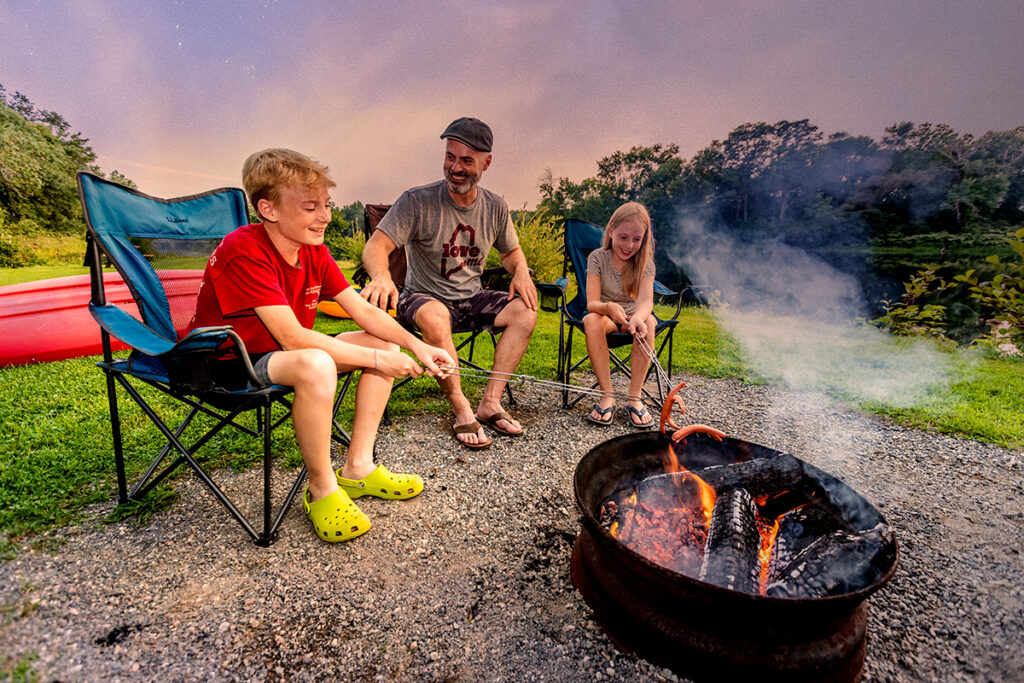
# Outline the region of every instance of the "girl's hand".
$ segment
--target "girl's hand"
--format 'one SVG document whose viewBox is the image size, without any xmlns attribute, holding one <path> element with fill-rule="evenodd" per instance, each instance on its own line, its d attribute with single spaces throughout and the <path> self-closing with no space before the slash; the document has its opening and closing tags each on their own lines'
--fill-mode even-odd
<svg viewBox="0 0 1024 683">
<path fill-rule="evenodd" d="M 606 315 L 614 322 L 619 325 L 627 325 L 629 321 L 621 305 L 613 302 L 608 302 L 606 305 Z"/>
<path fill-rule="evenodd" d="M 629 331 L 633 336 L 642 337 L 646 337 L 647 333 L 647 328 L 646 321 L 633 317 L 629 320 Z"/>
</svg>

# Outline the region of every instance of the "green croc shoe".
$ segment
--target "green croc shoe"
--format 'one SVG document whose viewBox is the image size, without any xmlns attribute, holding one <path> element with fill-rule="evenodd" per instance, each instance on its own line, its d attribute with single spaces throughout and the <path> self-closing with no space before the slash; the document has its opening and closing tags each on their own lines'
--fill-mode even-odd
<svg viewBox="0 0 1024 683">
<path fill-rule="evenodd" d="M 392 473 L 381 464 L 368 476 L 359 480 L 348 479 L 341 476 L 339 471 L 336 478 L 340 486 L 353 500 L 367 494 L 383 499 L 400 500 L 411 498 L 419 494 L 423 489 L 423 480 L 417 475 L 410 474 Z"/>
<path fill-rule="evenodd" d="M 344 490 L 334 492 L 317 501 L 310 502 L 310 496 L 308 486 L 303 493 L 303 507 L 313 525 L 317 535 L 326 542 L 337 542 L 349 540 L 361 535 L 370 529 L 371 525 L 370 519 L 355 505 Z"/>
</svg>

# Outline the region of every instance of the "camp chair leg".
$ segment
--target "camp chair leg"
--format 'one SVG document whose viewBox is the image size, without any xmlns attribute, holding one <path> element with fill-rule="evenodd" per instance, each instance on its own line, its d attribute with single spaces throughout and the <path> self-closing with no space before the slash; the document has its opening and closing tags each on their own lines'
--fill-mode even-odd
<svg viewBox="0 0 1024 683">
<path fill-rule="evenodd" d="M 345 378 L 341 388 L 338 392 L 334 404 L 332 414 L 332 420 L 333 428 L 331 438 L 335 441 L 346 447 L 350 445 L 351 437 L 338 421 L 337 415 L 343 400 L 353 380 L 354 373 L 350 372 L 345 374 Z M 388 417 L 386 407 L 384 417 Z M 389 420 L 386 424 L 390 424 Z"/>
<path fill-rule="evenodd" d="M 109 409 L 111 421 L 112 438 L 115 458 L 115 465 L 118 489 L 118 505 L 128 504 L 127 480 L 124 459 L 121 428 L 116 391 L 115 379 L 112 370 L 105 370 Z"/>
</svg>

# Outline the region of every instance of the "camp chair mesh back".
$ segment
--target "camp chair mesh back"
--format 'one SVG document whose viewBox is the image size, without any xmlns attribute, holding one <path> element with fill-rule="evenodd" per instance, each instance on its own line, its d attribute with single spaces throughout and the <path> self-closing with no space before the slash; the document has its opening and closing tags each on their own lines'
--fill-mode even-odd
<svg viewBox="0 0 1024 683">
<path fill-rule="evenodd" d="M 573 337 L 576 330 L 583 336 L 583 318 L 587 313 L 587 260 L 590 253 L 601 246 L 604 228 L 588 222 L 573 218 L 567 218 L 564 227 L 563 277 L 556 283 L 538 284 L 542 309 L 560 312 L 558 379 L 562 384 L 571 385 L 571 376 L 584 362 L 588 362 L 584 340 L 582 357 L 573 361 Z M 681 293 L 672 291 L 656 281 L 654 285 L 656 299 L 675 299 L 676 307 L 673 316 L 665 319 L 657 318 L 655 347 L 660 359 L 667 347 L 666 372 L 671 379 L 673 338 L 682 301 Z M 652 394 L 645 386 L 642 393 L 660 406 L 668 389 L 654 370 L 653 364 L 648 370 L 648 379 L 653 373 L 656 379 L 657 394 Z M 610 350 L 632 344 L 633 338 L 628 333 L 615 332 L 607 336 Z M 611 372 L 629 373 L 629 359 L 610 352 Z M 570 390 L 562 390 L 562 404 L 564 408 L 570 408 L 588 395 L 581 393 L 569 400 Z M 566 300 L 570 274 L 575 279 L 576 295 L 570 300 Z M 596 381 L 590 388 L 598 387 Z M 660 347 L 657 340 L 661 336 Z"/>
<path fill-rule="evenodd" d="M 260 386 L 254 375 L 250 384 L 236 387 L 219 386 L 210 372 L 211 358 L 233 343 L 240 367 L 251 374 L 251 364 L 241 339 L 228 327 L 202 328 L 182 337 L 194 314 L 197 292 L 206 263 L 223 236 L 248 222 L 244 192 L 236 188 L 223 188 L 187 197 L 161 200 L 82 171 L 78 176 L 78 187 L 86 223 L 91 283 L 90 311 L 102 330 L 103 361 L 98 364 L 106 377 L 120 503 L 141 499 L 180 465 L 187 464 L 245 530 L 259 545 L 268 545 L 276 536 L 278 527 L 305 478 L 305 467 L 300 471 L 275 519 L 271 520 L 271 431 L 290 416 L 289 386 Z M 195 454 L 226 425 L 263 440 L 263 530 L 258 532 L 203 468 Z M 118 387 L 134 401 L 161 434 L 164 442 L 147 469 L 129 491 L 118 404 Z M 129 289 L 135 302 L 134 310 L 126 310 L 107 302 L 104 288 L 103 259 L 113 265 Z M 147 386 L 184 404 L 186 416 L 152 399 L 153 393 L 139 391 Z M 111 336 L 131 348 L 128 358 L 112 356 Z M 335 420 L 334 440 L 347 445 L 349 437 Z M 237 418 L 249 411 L 256 411 L 255 430 Z M 284 407 L 284 415 L 274 421 L 272 409 L 275 404 Z M 352 378 L 347 375 L 342 387 L 342 396 Z"/>
<path fill-rule="evenodd" d="M 482 333 L 487 333 L 492 343 L 492 348 L 496 348 L 498 335 L 494 332 L 483 328 L 454 329 L 454 335 L 466 334 L 463 338 L 455 340 L 459 364 L 480 371 L 487 370 L 473 361 L 477 337 Z M 404 248 L 395 248 L 389 255 L 389 271 L 400 293 L 404 286 L 407 271 L 406 253 Z M 364 209 L 364 220 L 363 227 L 366 240 L 370 238 L 391 206 L 387 204 L 365 204 Z M 488 279 L 498 275 L 498 271 L 505 273 L 503 268 L 495 268 L 486 270 L 483 276 L 484 288 L 488 287 Z M 353 278 L 359 285 L 364 285 L 368 278 L 365 271 L 357 271 Z M 505 391 L 510 407 L 516 404 L 510 385 L 506 384 Z M 412 377 L 407 377 L 395 383 L 393 390 L 398 388 L 411 381 Z M 417 330 L 409 330 L 415 334 L 419 334 Z"/>
</svg>

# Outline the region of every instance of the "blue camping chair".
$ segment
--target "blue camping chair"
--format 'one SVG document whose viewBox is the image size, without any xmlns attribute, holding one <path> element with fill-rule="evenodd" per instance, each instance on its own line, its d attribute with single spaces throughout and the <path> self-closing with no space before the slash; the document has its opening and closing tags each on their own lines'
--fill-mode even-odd
<svg viewBox="0 0 1024 683">
<path fill-rule="evenodd" d="M 560 312 L 558 371 L 558 381 L 566 385 L 571 384 L 571 376 L 588 358 L 584 340 L 582 357 L 573 361 L 573 337 L 576 330 L 583 336 L 583 318 L 587 313 L 587 260 L 590 252 L 601 247 L 604 229 L 594 224 L 574 218 L 567 218 L 564 227 L 564 243 L 563 276 L 553 283 L 537 283 L 542 310 Z M 674 292 L 655 280 L 654 287 L 655 299 L 675 300 L 675 310 L 671 318 L 657 320 L 655 339 L 656 355 L 661 358 L 667 346 L 666 374 L 671 381 L 673 338 L 683 300 L 684 291 Z M 662 379 L 654 372 L 657 383 L 657 397 L 644 386 L 643 395 L 659 407 L 663 402 L 669 387 L 663 386 Z M 627 333 L 615 332 L 607 336 L 610 350 L 632 344 L 633 336 Z M 622 372 L 628 374 L 629 358 L 610 352 L 611 373 Z M 562 408 L 570 408 L 588 395 L 583 393 L 570 400 L 568 389 L 562 389 Z M 570 274 L 575 278 L 576 294 L 571 300 L 566 301 Z M 649 379 L 654 369 L 653 362 L 646 375 Z M 590 388 L 598 387 L 596 381 Z"/>
<path fill-rule="evenodd" d="M 275 518 L 271 519 L 271 431 L 290 417 L 289 387 L 259 384 L 241 338 L 228 326 L 197 329 L 181 337 L 195 310 L 196 284 L 211 253 L 227 233 L 248 222 L 244 192 L 236 188 L 222 188 L 187 197 L 161 200 L 84 172 L 78 173 L 78 186 L 87 228 L 87 258 L 91 273 L 90 312 L 101 328 L 103 361 L 97 364 L 105 372 L 120 503 L 138 500 L 181 465 L 187 464 L 259 546 L 267 546 L 274 540 L 283 517 L 304 482 L 305 466 L 298 474 Z M 252 436 L 263 437 L 263 529 L 258 532 L 202 467 L 195 453 L 222 429 L 228 425 Z M 141 478 L 128 490 L 117 393 L 118 386 L 140 407 L 165 440 Z M 252 381 L 247 387 L 219 386 L 209 372 L 211 358 L 231 345 Z M 114 266 L 130 290 L 138 310 L 137 316 L 106 301 L 102 265 L 104 258 Z M 161 417 L 152 398 L 147 399 L 139 389 L 147 386 L 188 406 L 187 415 L 173 427 L 167 423 L 176 413 Z M 128 358 L 113 357 L 111 336 L 131 348 Z M 350 438 L 334 418 L 333 439 L 347 446 Z M 255 430 L 236 419 L 248 411 L 256 412 Z M 335 414 L 353 376 L 347 372 L 335 404 Z M 275 404 L 284 407 L 284 414 L 275 420 L 271 412 Z M 186 444 L 186 431 L 206 430 Z M 213 417 L 213 426 L 200 424 L 199 415 Z"/>
</svg>

